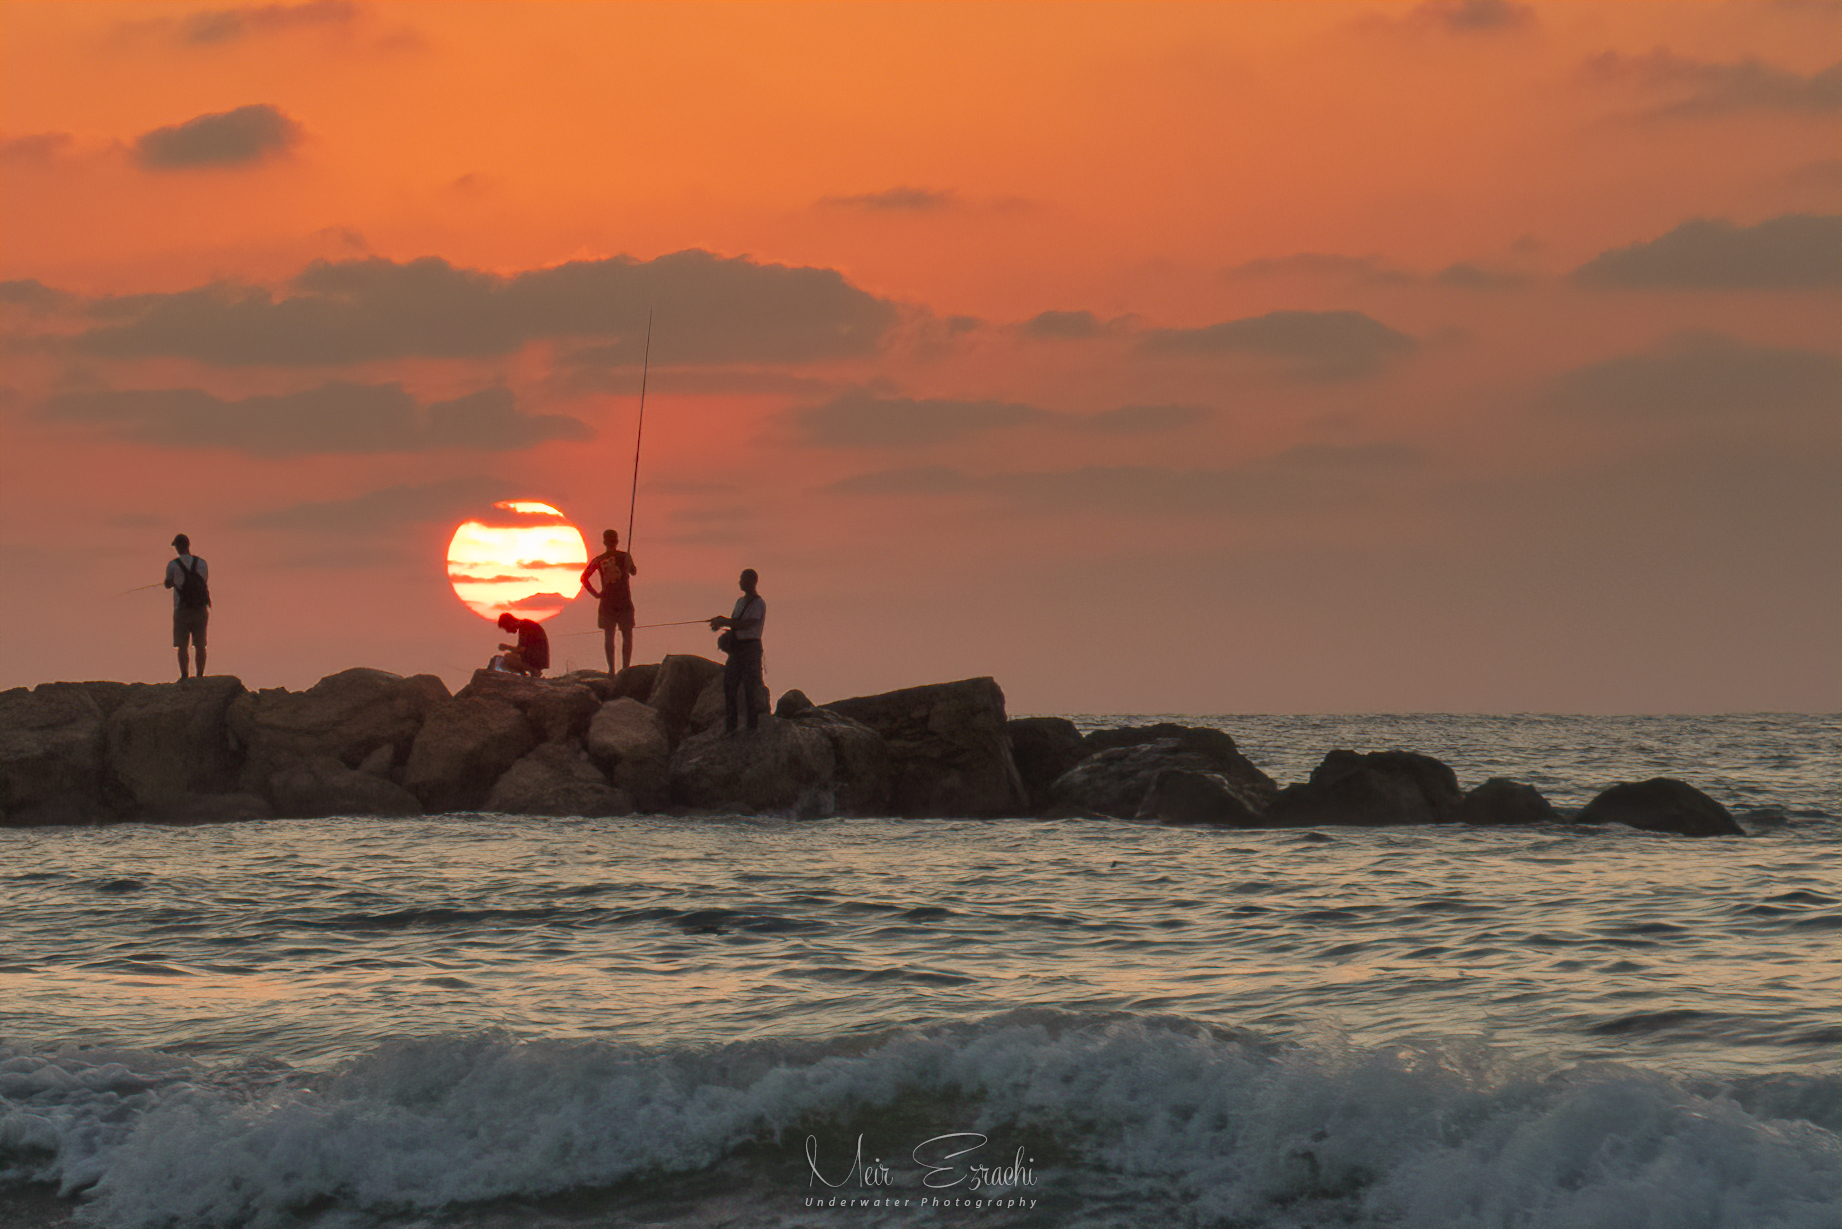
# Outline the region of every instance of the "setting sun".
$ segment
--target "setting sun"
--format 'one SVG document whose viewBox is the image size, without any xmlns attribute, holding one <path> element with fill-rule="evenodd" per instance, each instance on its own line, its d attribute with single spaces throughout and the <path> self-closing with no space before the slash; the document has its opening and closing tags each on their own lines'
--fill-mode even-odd
<svg viewBox="0 0 1842 1229">
<path fill-rule="evenodd" d="M 579 587 L 578 577 L 588 558 L 581 532 L 557 509 L 540 501 L 498 501 L 489 517 L 464 521 L 455 530 L 447 552 L 448 577 L 459 599 L 477 614 L 491 622 L 506 612 L 543 622 L 561 612 Z"/>
</svg>

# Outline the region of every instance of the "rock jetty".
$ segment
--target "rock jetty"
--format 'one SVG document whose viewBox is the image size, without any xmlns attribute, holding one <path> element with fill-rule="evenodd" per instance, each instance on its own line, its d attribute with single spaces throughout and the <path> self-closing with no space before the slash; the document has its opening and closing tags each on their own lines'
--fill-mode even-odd
<svg viewBox="0 0 1842 1229">
<path fill-rule="evenodd" d="M 1559 815 L 1533 786 L 1496 777 L 1465 791 L 1448 765 L 1416 752 L 1331 750 L 1306 781 L 1282 787 L 1246 758 L 1225 731 L 1166 723 L 1082 732 L 1065 718 L 1006 718 L 1004 692 L 986 677 L 814 704 L 803 692 L 788 691 L 757 731 L 724 734 L 720 665 L 699 656 L 675 655 L 610 676 L 591 670 L 541 680 L 479 670 L 457 694 L 436 677 L 354 667 L 299 691 L 247 688 L 233 676 L 212 676 L 165 684 L 52 683 L 0 692 L 0 825 L 215 822 L 246 819 L 487 811 L 550 816 L 607 816 L 633 813 L 940 818 L 1073 817 L 1235 828 L 1410 825 L 1505 826 L 1572 821 L 1694 836 L 1745 835 L 1721 803 L 1668 777 L 1611 786 L 1574 816 Z"/>
</svg>

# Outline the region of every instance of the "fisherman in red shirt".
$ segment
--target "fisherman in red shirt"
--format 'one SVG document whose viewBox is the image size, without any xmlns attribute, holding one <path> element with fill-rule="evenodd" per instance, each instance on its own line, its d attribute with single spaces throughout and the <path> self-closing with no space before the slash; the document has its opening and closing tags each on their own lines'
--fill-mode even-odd
<svg viewBox="0 0 1842 1229">
<path fill-rule="evenodd" d="M 539 677 L 550 664 L 550 650 L 547 634 L 541 624 L 533 620 L 519 619 L 508 612 L 499 616 L 498 625 L 504 631 L 518 633 L 517 645 L 501 643 L 498 648 L 504 650 L 502 665 L 505 671 Z"/>
<path fill-rule="evenodd" d="M 581 576 L 582 587 L 599 599 L 598 626 L 604 630 L 604 642 L 609 675 L 615 672 L 615 638 L 617 630 L 622 634 L 621 669 L 631 666 L 635 614 L 630 579 L 638 571 L 630 554 L 616 549 L 620 537 L 614 529 L 607 529 L 603 535 L 606 552 L 589 561 Z M 598 591 L 590 580 L 598 575 L 602 587 Z"/>
</svg>

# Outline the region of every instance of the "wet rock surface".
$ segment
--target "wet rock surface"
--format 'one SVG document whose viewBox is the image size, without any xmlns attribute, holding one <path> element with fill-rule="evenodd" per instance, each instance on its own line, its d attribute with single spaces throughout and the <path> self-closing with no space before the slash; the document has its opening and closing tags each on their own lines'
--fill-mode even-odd
<svg viewBox="0 0 1842 1229">
<path fill-rule="evenodd" d="M 1004 696 L 994 679 L 986 677 L 912 688 L 827 703 L 823 707 L 867 726 L 881 737 L 889 749 L 894 776 L 891 804 L 894 814 L 909 817 L 989 817 L 1023 815 L 1028 810 L 1028 796 L 1011 755 L 1005 727 Z"/>
<path fill-rule="evenodd" d="M 1447 765 L 1426 755 L 1398 750 L 1364 753 L 1340 749 L 1329 752 L 1306 783 L 1286 787 L 1274 799 L 1268 813 L 1277 826 L 1313 826 L 1328 825 L 1379 826 L 1456 823 L 1463 796 L 1454 773 Z"/>
<path fill-rule="evenodd" d="M 1695 836 L 1746 835 L 1727 808 L 1698 789 L 1674 778 L 1653 778 L 1643 782 L 1614 785 L 1597 796 L 1573 818 L 1580 823 L 1617 823 L 1645 831 Z"/>
<path fill-rule="evenodd" d="M 1458 812 L 1459 822 L 1474 826 L 1518 826 L 1554 822 L 1559 819 L 1558 813 L 1535 787 L 1505 778 L 1491 778 L 1465 793 Z"/>
<path fill-rule="evenodd" d="M 1222 730 L 1163 722 L 1082 732 L 1058 716 L 1006 719 L 1004 693 L 990 677 L 935 684 L 814 705 L 803 691 L 789 690 L 756 731 L 724 732 L 720 663 L 687 654 L 608 675 L 591 669 L 539 680 L 481 670 L 453 697 L 438 678 L 355 667 L 301 690 L 248 690 L 233 676 L 213 676 L 176 683 L 62 682 L 0 692 L 0 824 L 187 823 L 342 815 L 396 816 L 480 810 L 555 816 L 728 813 L 780 816 L 1024 817 L 1151 822 L 1227 829 L 1444 824 L 1529 827 L 1561 820 L 1698 836 L 1745 834 L 1725 806 L 1671 777 L 1613 786 L 1572 817 L 1560 817 L 1536 788 L 1496 777 L 1464 792 L 1450 766 L 1415 751 L 1330 751 L 1305 781 L 1280 789 Z"/>
</svg>

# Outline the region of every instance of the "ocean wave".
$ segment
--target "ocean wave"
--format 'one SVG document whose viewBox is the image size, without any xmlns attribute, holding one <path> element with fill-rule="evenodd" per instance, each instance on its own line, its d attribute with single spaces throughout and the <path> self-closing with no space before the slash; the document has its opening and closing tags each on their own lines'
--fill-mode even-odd
<svg viewBox="0 0 1842 1229">
<path fill-rule="evenodd" d="M 758 1213 L 735 1223 L 801 1225 L 811 1198 L 998 1200 L 977 1223 L 1164 1226 L 1439 1225 L 1462 1229 L 1580 1229 L 1617 1223 L 1697 1229 L 1828 1229 L 1842 1197 L 1842 1151 L 1834 1115 L 1842 1078 L 1801 1074 L 1720 1080 L 1607 1063 L 1563 1064 L 1460 1038 L 1366 1048 L 1329 1038 L 1297 1045 L 1175 1017 L 1034 1009 L 955 1026 L 693 1047 L 642 1046 L 592 1040 L 522 1040 L 499 1032 L 389 1044 L 323 1073 L 258 1062 L 227 1068 L 145 1050 L 0 1050 L 0 1182 L 47 1182 L 84 1199 L 79 1218 L 115 1228 L 401 1224 L 439 1212 L 445 1224 L 469 1223 L 479 1208 L 565 1197 L 601 1199 L 609 1209 L 719 1189 L 747 1192 Z M 551 1224 L 531 1211 L 490 1223 Z"/>
</svg>

